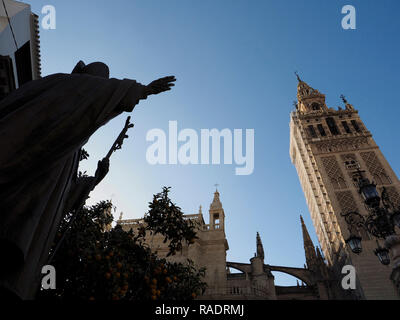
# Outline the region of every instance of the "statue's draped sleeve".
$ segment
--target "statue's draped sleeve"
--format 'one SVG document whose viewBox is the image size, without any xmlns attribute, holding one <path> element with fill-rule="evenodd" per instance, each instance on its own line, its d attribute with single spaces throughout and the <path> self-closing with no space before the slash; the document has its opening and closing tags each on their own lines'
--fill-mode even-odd
<svg viewBox="0 0 400 320">
<path fill-rule="evenodd" d="M 47 167 L 49 163 L 54 163 L 65 155 L 71 153 L 76 147 L 86 141 L 95 130 L 123 111 L 120 104 L 128 90 L 136 90 L 139 98 L 144 86 L 132 80 L 103 79 L 103 78 L 77 74 L 71 75 L 57 74 L 29 83 L 5 99 L 0 104 L 0 186 L 31 170 L 33 167 L 37 170 Z"/>
<path fill-rule="evenodd" d="M 7 250 L 12 273 L 0 274 L 0 288 L 6 288 L 22 298 L 32 297 L 35 288 L 29 285 L 40 276 L 41 266 L 45 263 L 58 225 L 62 216 L 64 204 L 67 198 L 72 179 L 76 174 L 79 158 L 79 150 L 82 146 L 97 129 L 122 112 L 124 108 L 121 103 L 128 92 L 137 91 L 137 103 L 143 96 L 144 86 L 132 80 L 105 79 L 88 75 L 74 74 L 55 74 L 27 84 L 0 101 L 0 250 Z"/>
</svg>

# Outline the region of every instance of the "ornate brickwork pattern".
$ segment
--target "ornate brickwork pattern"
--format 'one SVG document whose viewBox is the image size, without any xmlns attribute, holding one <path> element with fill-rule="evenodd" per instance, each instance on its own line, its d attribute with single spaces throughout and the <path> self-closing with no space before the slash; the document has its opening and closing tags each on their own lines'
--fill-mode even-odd
<svg viewBox="0 0 400 320">
<path fill-rule="evenodd" d="M 368 145 L 368 139 L 364 137 L 356 137 L 358 138 L 348 139 L 344 139 L 332 141 L 327 141 L 316 143 L 317 150 L 322 153 L 339 152 L 346 151 L 350 151 L 359 149 L 360 147 Z"/>
<path fill-rule="evenodd" d="M 388 186 L 390 187 L 386 187 L 386 191 L 390 201 L 391 201 L 396 208 L 400 208 L 400 195 L 396 188 L 392 186 Z M 379 188 L 379 192 L 382 193 L 383 189 L 384 188 Z"/>
<path fill-rule="evenodd" d="M 336 189 L 343 189 L 347 188 L 347 186 L 342 172 L 337 161 L 335 156 L 329 156 L 331 157 L 327 157 L 321 158 L 323 164 L 326 172 L 335 190 Z"/>
<path fill-rule="evenodd" d="M 358 209 L 355 200 L 351 191 L 341 191 L 335 193 L 339 204 L 342 211 L 342 213 L 346 213 L 356 211 L 358 212 Z"/>
<path fill-rule="evenodd" d="M 342 192 L 337 192 L 335 193 L 340 207 L 342 211 L 341 213 L 355 212 L 359 212 L 360 213 L 357 207 L 356 202 L 353 195 L 351 191 L 340 191 Z M 365 240 L 369 240 L 370 238 L 367 232 L 362 228 L 356 228 L 352 230 L 352 231 L 358 234 L 361 238 Z"/>
<path fill-rule="evenodd" d="M 373 177 L 375 182 L 379 185 L 384 184 L 391 184 L 391 179 L 390 179 L 382 165 L 373 151 L 369 152 L 364 152 L 360 153 L 360 155 L 365 163 L 369 171 Z"/>
</svg>

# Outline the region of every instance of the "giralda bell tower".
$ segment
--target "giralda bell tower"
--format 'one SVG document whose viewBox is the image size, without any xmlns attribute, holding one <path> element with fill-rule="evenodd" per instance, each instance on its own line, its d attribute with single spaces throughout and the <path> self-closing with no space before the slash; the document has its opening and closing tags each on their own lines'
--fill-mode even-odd
<svg viewBox="0 0 400 320">
<path fill-rule="evenodd" d="M 337 109 L 328 108 L 325 102 L 325 95 L 312 88 L 298 77 L 296 110 L 291 113 L 290 126 L 290 157 L 297 170 L 299 178 L 319 241 L 328 265 L 334 270 L 339 278 L 342 265 L 349 264 L 355 266 L 357 278 L 357 291 L 361 298 L 370 299 L 398 299 L 399 297 L 390 278 L 392 266 L 383 266 L 373 252 L 377 245 L 375 240 L 365 232 L 359 231 L 362 238 L 363 252 L 358 255 L 352 253 L 347 247 L 345 241 L 349 235 L 348 226 L 341 213 L 356 211 L 365 215 L 367 211 L 358 190 L 355 180 L 355 174 L 358 168 L 365 171 L 366 176 L 377 184 L 377 188 L 380 192 L 384 186 L 391 200 L 396 204 L 400 206 L 400 182 L 367 129 L 359 117 L 357 110 L 342 97 L 345 107 Z"/>
</svg>

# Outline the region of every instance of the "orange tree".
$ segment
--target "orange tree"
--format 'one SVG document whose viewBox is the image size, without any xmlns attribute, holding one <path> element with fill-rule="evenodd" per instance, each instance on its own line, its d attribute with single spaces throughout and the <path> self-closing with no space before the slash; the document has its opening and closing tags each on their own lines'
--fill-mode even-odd
<svg viewBox="0 0 400 320">
<path fill-rule="evenodd" d="M 103 201 L 89 207 L 84 207 L 79 213 L 69 213 L 59 227 L 56 242 L 67 232 L 51 263 L 56 268 L 56 290 L 40 290 L 38 296 L 41 299 L 129 300 L 189 300 L 204 292 L 206 285 L 203 280 L 205 269 L 197 269 L 189 259 L 186 264 L 169 262 L 156 256 L 145 243 L 146 235 L 162 234 L 165 238 L 165 242 L 169 241 L 169 255 L 174 255 L 177 251 L 181 250 L 184 243 L 191 244 L 196 237 L 195 226 L 190 220 L 185 220 L 181 211 L 168 197 L 169 188 L 164 188 L 161 193 L 154 195 L 149 211 L 145 216 L 145 223 L 135 234 L 132 230 L 126 233 L 119 224 L 107 232 L 107 228 L 113 220 L 111 213 L 112 204 L 108 201 Z M 75 219 L 71 217 L 78 214 Z"/>
</svg>

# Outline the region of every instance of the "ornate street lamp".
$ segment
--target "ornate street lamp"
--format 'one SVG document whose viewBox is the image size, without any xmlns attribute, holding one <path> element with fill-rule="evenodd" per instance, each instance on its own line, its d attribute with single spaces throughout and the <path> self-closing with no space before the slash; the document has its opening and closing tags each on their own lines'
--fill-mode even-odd
<svg viewBox="0 0 400 320">
<path fill-rule="evenodd" d="M 358 254 L 362 252 L 362 244 L 361 242 L 362 238 L 358 236 L 352 235 L 346 240 L 346 242 L 350 247 L 353 253 Z"/>
<path fill-rule="evenodd" d="M 386 248 L 381 247 L 377 241 L 378 246 L 377 249 L 374 250 L 375 255 L 377 256 L 380 262 L 384 265 L 389 265 L 390 263 L 389 250 Z"/>
<path fill-rule="evenodd" d="M 369 206 L 374 208 L 379 206 L 380 202 L 380 198 L 378 193 L 376 189 L 376 184 L 372 183 L 369 182 L 369 180 L 360 176 L 360 178 L 358 182 L 359 188 L 359 192 L 362 196 L 364 200 L 365 203 Z"/>
<path fill-rule="evenodd" d="M 400 226 L 400 208 L 396 208 L 390 200 L 384 187 L 381 196 L 379 194 L 376 188 L 376 184 L 369 181 L 364 175 L 364 171 L 358 169 L 357 173 L 358 177 L 357 183 L 359 188 L 359 192 L 363 199 L 369 213 L 365 217 L 357 212 L 350 212 L 341 214 L 345 219 L 348 225 L 351 236 L 346 241 L 353 253 L 358 254 L 362 252 L 361 237 L 356 235 L 360 229 L 363 229 L 378 239 L 385 239 L 390 236 L 395 235 L 395 226 Z M 387 265 L 390 263 L 389 250 L 386 248 L 380 246 L 377 241 L 378 247 L 373 251 L 383 265 Z"/>
</svg>

